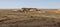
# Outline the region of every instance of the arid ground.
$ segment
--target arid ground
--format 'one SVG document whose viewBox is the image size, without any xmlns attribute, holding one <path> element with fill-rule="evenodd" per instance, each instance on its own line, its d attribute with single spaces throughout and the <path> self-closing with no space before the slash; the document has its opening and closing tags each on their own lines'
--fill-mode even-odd
<svg viewBox="0 0 60 27">
<path fill-rule="evenodd" d="M 48 13 L 50 12 L 46 13 L 40 13 L 42 12 L 38 13 L 38 11 L 32 12 L 34 11 L 30 12 L 25 11 L 27 12 L 23 11 L 18 11 L 6 10 L 0 10 L 0 27 L 60 27 L 60 13 Z"/>
</svg>

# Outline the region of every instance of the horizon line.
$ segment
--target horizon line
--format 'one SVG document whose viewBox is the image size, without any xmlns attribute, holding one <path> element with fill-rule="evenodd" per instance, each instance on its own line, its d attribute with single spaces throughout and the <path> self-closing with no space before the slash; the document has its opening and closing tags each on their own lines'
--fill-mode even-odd
<svg viewBox="0 0 60 27">
<path fill-rule="evenodd" d="M 60 8 L 36 8 L 39 9 L 60 9 Z M 1 9 L 23 9 L 21 8 L 0 8 Z M 24 8 L 24 7 L 23 6 L 23 8 Z"/>
</svg>

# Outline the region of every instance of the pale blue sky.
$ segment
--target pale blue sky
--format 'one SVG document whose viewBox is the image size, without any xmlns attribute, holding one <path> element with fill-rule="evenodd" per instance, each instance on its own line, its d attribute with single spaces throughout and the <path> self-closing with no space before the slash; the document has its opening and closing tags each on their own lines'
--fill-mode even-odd
<svg viewBox="0 0 60 27">
<path fill-rule="evenodd" d="M 0 8 L 19 8 L 26 7 L 33 8 L 31 7 L 36 8 L 60 8 L 60 0 L 0 0 Z"/>
</svg>

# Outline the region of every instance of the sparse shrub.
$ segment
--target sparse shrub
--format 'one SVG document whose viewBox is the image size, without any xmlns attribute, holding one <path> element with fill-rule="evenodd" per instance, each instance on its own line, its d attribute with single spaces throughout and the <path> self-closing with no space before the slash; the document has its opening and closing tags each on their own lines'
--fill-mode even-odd
<svg viewBox="0 0 60 27">
<path fill-rule="evenodd" d="M 60 27 L 60 22 L 59 23 L 58 21 L 57 26 Z"/>
<path fill-rule="evenodd" d="M 40 17 L 41 19 L 41 21 L 45 21 L 49 18 L 47 17 Z"/>
<path fill-rule="evenodd" d="M 31 18 L 33 17 L 32 15 Z"/>
<path fill-rule="evenodd" d="M 9 17 L 7 16 L 3 16 L 2 18 Z"/>
</svg>

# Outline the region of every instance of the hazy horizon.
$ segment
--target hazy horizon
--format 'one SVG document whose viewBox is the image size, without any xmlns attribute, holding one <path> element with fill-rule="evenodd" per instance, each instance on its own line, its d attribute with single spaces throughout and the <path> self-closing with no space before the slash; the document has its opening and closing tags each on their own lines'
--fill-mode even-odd
<svg viewBox="0 0 60 27">
<path fill-rule="evenodd" d="M 60 0 L 0 0 L 0 9 L 4 9 L 17 8 L 46 8 L 51 9 L 49 8 L 54 9 L 56 9 L 54 8 L 59 9 L 60 9 Z"/>
</svg>

